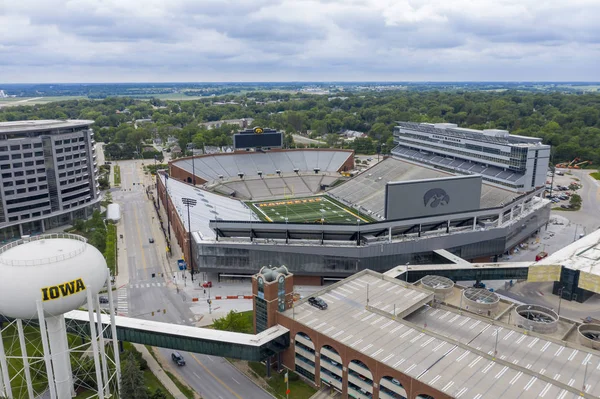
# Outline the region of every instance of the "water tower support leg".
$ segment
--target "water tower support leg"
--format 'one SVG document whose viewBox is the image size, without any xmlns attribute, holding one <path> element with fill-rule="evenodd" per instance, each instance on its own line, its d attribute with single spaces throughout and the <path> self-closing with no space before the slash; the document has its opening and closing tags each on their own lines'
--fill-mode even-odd
<svg viewBox="0 0 600 399">
<path fill-rule="evenodd" d="M 103 330 L 103 326 L 101 318 L 102 315 L 98 295 L 94 295 L 96 296 L 95 300 L 96 310 L 97 323 L 99 342 L 100 355 L 100 359 L 102 366 L 103 377 L 105 385 L 105 390 L 104 392 L 106 397 L 110 397 L 109 380 L 108 375 L 107 360 L 105 350 L 105 346 Z"/>
<path fill-rule="evenodd" d="M 104 399 L 103 385 L 102 378 L 102 374 L 99 356 L 97 338 L 94 315 L 93 308 L 94 310 L 94 303 L 92 299 L 92 295 L 90 290 L 87 290 L 87 302 L 89 317 L 89 325 L 90 329 L 91 341 L 93 352 L 97 385 L 97 391 L 99 399 Z"/>
<path fill-rule="evenodd" d="M 28 358 L 27 350 L 24 333 L 23 324 L 21 319 L 17 319 L 17 326 L 20 345 L 21 349 L 22 357 L 24 371 L 28 394 L 30 399 L 34 399 L 34 394 L 31 377 L 30 368 Z"/>
<path fill-rule="evenodd" d="M 72 389 L 70 385 L 72 380 L 70 373 L 70 355 L 68 345 L 67 345 L 65 324 L 63 321 L 65 315 L 61 314 L 57 316 L 47 317 L 45 320 L 48 336 L 48 340 L 51 354 L 57 397 L 60 399 L 70 397 Z"/>
<path fill-rule="evenodd" d="M 40 332 L 43 350 L 44 354 L 44 358 L 48 382 L 48 388 L 50 392 L 51 399 L 56 399 L 56 389 L 54 377 L 51 360 L 51 355 L 48 340 L 45 317 L 43 308 L 41 300 L 37 300 L 37 305 L 38 317 L 40 328 Z"/>
<path fill-rule="evenodd" d="M 118 391 L 120 393 L 121 372 L 120 361 L 120 356 L 119 343 L 117 338 L 117 334 L 114 308 L 114 304 L 113 300 L 114 296 L 112 290 L 112 286 L 111 279 L 110 276 L 107 280 L 108 296 L 109 302 L 109 306 L 111 310 L 110 315 L 111 329 L 111 333 L 112 339 L 114 360 L 116 369 L 116 375 L 117 379 Z"/>
<path fill-rule="evenodd" d="M 73 378 L 72 368 L 70 359 L 70 355 L 69 357 L 69 361 L 67 362 L 68 370 L 69 381 L 69 385 L 71 389 L 71 396 L 75 398 L 76 394 Z M 63 344 L 65 348 L 69 348 L 69 344 L 68 341 L 67 336 L 65 333 L 63 336 Z M 65 319 L 63 316 L 61 319 L 61 329 L 66 332 L 66 324 Z"/>
<path fill-rule="evenodd" d="M 2 330 L 0 327 L 0 370 L 2 374 L 0 377 L 0 396 L 3 395 L 9 399 L 13 398 L 10 384 L 10 380 L 8 371 L 8 367 L 5 353 L 4 348 L 2 336 Z M 6 385 L 3 383 L 6 382 Z"/>
</svg>

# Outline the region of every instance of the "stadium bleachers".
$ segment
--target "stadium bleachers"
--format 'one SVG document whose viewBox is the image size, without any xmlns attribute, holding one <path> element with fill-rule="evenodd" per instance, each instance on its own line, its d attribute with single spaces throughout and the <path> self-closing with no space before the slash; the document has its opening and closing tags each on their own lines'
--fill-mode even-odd
<svg viewBox="0 0 600 399">
<path fill-rule="evenodd" d="M 397 146 L 391 151 L 394 156 L 410 160 L 414 160 L 426 164 L 446 167 L 463 174 L 480 174 L 490 181 L 498 183 L 506 182 L 512 185 L 518 185 L 521 179 L 524 179 L 524 175 L 495 166 L 480 164 L 472 161 L 452 158 L 445 158 L 438 155 L 422 152 L 399 146 Z"/>
<path fill-rule="evenodd" d="M 392 158 L 388 158 L 347 182 L 328 191 L 328 194 L 348 205 L 358 208 L 359 207 L 377 219 L 384 219 L 385 210 L 385 187 L 388 182 L 415 180 L 448 177 L 454 175 L 440 170 L 435 170 Z M 518 194 L 507 190 L 483 184 L 481 196 L 481 207 L 486 208 L 498 206 L 503 203 L 507 203 L 518 196 Z"/>
<path fill-rule="evenodd" d="M 173 165 L 191 173 L 193 168 L 197 176 L 209 182 L 219 181 L 219 176 L 223 176 L 223 179 L 237 178 L 239 173 L 244 173 L 245 176 L 257 176 L 258 171 L 262 172 L 263 176 L 275 175 L 277 170 L 283 173 L 293 173 L 295 168 L 302 172 L 311 172 L 317 167 L 323 172 L 334 173 L 338 171 L 346 160 L 353 155 L 349 151 L 332 151 L 293 150 L 282 152 L 258 152 L 229 154 L 225 156 L 219 155 L 196 157 L 192 166 L 192 159 L 184 159 L 173 161 Z"/>
</svg>

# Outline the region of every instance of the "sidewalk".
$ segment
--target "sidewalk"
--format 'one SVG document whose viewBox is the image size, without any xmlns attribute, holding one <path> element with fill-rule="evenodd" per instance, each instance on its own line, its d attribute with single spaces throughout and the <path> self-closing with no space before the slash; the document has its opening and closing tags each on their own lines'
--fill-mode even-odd
<svg viewBox="0 0 600 399">
<path fill-rule="evenodd" d="M 144 360 L 146 360 L 148 367 L 161 383 L 175 399 L 187 399 L 185 395 L 181 392 L 177 386 L 166 374 L 155 358 L 151 355 L 146 346 L 138 344 L 134 344 L 134 347 L 141 353 Z"/>
</svg>

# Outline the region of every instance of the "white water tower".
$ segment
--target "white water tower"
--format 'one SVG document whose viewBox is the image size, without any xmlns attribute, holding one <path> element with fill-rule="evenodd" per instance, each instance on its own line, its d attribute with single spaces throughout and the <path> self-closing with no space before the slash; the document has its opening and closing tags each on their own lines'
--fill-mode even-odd
<svg viewBox="0 0 600 399">
<path fill-rule="evenodd" d="M 85 238 L 70 234 L 48 234 L 34 237 L 25 237 L 0 248 L 0 314 L 9 322 L 0 331 L 0 397 L 15 398 L 11 381 L 25 381 L 27 392 L 19 396 L 33 399 L 41 395 L 55 399 L 66 399 L 75 395 L 75 383 L 72 370 L 65 313 L 87 306 L 89 321 L 89 341 L 85 342 L 85 352 L 94 357 L 96 392 L 92 397 L 105 398 L 111 396 L 110 386 L 115 386 L 120 376 L 119 354 L 114 317 L 113 295 L 109 273 L 104 257 L 96 248 L 88 244 Z M 16 324 L 20 346 L 19 364 L 23 366 L 19 371 L 9 366 L 11 360 L 17 358 L 14 353 L 6 353 L 2 340 L 2 332 L 9 327 L 14 328 Z M 24 331 L 23 323 L 39 326 L 44 357 L 35 357 L 28 353 Z M 33 385 L 31 365 L 44 360 L 48 385 L 40 391 Z M 109 304 L 106 309 L 101 306 L 98 293 L 106 287 Z M 105 335 L 111 336 L 113 359 L 109 359 L 105 351 L 108 341 Z M 17 373 L 22 373 L 21 378 L 14 378 Z M 103 311 L 110 315 L 103 318 Z"/>
</svg>

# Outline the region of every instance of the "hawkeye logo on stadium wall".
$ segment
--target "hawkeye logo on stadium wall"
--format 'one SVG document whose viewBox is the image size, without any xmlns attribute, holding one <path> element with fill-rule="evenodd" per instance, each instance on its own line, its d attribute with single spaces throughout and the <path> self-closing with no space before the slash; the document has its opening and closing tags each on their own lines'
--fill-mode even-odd
<svg viewBox="0 0 600 399">
<path fill-rule="evenodd" d="M 435 208 L 439 205 L 443 206 L 448 204 L 450 202 L 450 198 L 448 194 L 443 189 L 439 188 L 435 188 L 427 191 L 423 198 L 424 202 L 424 206 L 427 207 Z"/>
<path fill-rule="evenodd" d="M 263 128 L 259 127 L 255 127 L 254 129 L 254 133 L 257 134 L 263 134 L 264 132 Z"/>
<path fill-rule="evenodd" d="M 80 278 L 75 280 L 54 286 L 46 287 L 41 289 L 42 293 L 42 300 L 45 301 L 56 299 L 78 293 L 86 289 L 83 280 Z"/>
</svg>

